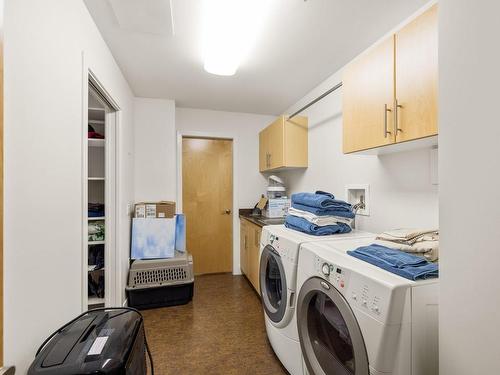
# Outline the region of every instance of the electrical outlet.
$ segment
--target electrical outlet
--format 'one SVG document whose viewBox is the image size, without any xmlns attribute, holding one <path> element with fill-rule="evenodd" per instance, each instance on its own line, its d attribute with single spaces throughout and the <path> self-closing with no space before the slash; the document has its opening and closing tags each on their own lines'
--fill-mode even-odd
<svg viewBox="0 0 500 375">
<path fill-rule="evenodd" d="M 370 205 L 369 184 L 351 184 L 346 186 L 345 191 L 345 196 L 347 202 L 354 206 L 356 204 L 362 203 L 364 205 L 357 210 L 357 215 L 368 216 L 370 215 Z"/>
</svg>

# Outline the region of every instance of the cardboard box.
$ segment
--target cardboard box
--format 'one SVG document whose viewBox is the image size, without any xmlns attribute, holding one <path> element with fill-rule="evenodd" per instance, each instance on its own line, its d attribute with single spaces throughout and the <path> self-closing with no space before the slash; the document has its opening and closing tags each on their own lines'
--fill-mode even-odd
<svg viewBox="0 0 500 375">
<path fill-rule="evenodd" d="M 161 201 L 159 202 L 141 202 L 135 204 L 135 210 L 134 218 L 174 218 L 176 210 L 176 206 L 175 202 L 171 201 Z"/>
<path fill-rule="evenodd" d="M 268 199 L 267 206 L 263 212 L 263 216 L 270 218 L 279 218 L 284 217 L 287 213 L 290 206 L 290 199 L 284 198 L 275 198 L 271 199 Z"/>
</svg>

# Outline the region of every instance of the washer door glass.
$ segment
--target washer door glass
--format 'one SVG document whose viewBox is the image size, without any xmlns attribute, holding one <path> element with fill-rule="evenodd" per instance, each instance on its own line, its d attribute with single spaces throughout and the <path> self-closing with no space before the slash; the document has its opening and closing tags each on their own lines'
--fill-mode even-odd
<svg viewBox="0 0 500 375">
<path fill-rule="evenodd" d="M 267 315 L 273 322 L 279 322 L 282 320 L 285 313 L 287 300 L 287 288 L 285 274 L 281 258 L 274 248 L 268 244 L 263 250 L 260 263 L 260 283 L 262 302 Z"/>
<path fill-rule="evenodd" d="M 312 278 L 307 281 L 301 289 L 299 296 L 299 334 L 305 361 L 311 373 L 320 374 L 350 375 L 369 374 L 366 350 L 359 326 L 349 306 L 341 294 L 330 284 L 318 278 Z"/>
</svg>

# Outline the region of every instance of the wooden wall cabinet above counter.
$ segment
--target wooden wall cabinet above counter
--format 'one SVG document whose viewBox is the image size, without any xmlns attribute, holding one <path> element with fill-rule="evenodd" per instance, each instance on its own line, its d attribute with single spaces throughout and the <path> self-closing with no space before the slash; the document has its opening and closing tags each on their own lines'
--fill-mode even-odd
<svg viewBox="0 0 500 375">
<path fill-rule="evenodd" d="M 296 116 L 288 121 L 284 114 L 259 133 L 259 168 L 260 172 L 270 171 L 288 168 L 306 168 L 308 165 L 308 117 Z"/>
<path fill-rule="evenodd" d="M 346 67 L 343 79 L 343 148 L 345 154 L 438 135 L 437 119 L 438 49 L 438 27 L 437 6 L 436 4 L 394 34 L 369 50 Z"/>
</svg>

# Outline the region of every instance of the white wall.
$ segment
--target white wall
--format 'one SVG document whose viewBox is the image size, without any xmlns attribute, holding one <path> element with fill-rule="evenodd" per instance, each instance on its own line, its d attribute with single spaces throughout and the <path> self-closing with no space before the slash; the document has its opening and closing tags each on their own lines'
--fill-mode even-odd
<svg viewBox="0 0 500 375">
<path fill-rule="evenodd" d="M 140 98 L 135 98 L 135 127 L 134 131 L 135 151 L 135 202 L 144 201 L 176 200 L 176 142 L 175 119 L 175 102 L 171 100 Z"/>
<path fill-rule="evenodd" d="M 368 155 L 343 155 L 342 150 L 342 88 L 306 110 L 303 114 L 309 118 L 309 167 L 304 170 L 293 170 L 282 173 L 291 192 L 323 190 L 330 191 L 340 198 L 345 199 L 345 186 L 349 184 L 370 184 L 370 217 L 358 216 L 357 221 L 358 228 L 374 232 L 378 232 L 392 228 L 407 227 L 438 227 L 438 197 L 437 186 L 431 184 L 431 161 L 429 149 L 378 156 Z M 287 112 L 291 113 L 342 80 L 342 72 L 338 71 L 290 108 Z"/>
<path fill-rule="evenodd" d="M 81 0 L 48 0 L 44 1 L 12 0 L 5 3 L 5 171 L 4 278 L 5 306 L 4 335 L 5 363 L 17 365 L 19 374 L 25 373 L 27 365 L 31 362 L 38 345 L 54 330 L 82 311 L 82 214 L 87 208 L 82 206 L 82 150 L 84 125 L 82 119 L 83 52 L 87 63 L 121 108 L 118 147 L 120 164 L 119 181 L 120 189 L 118 211 L 119 248 L 122 252 L 122 267 L 118 276 L 123 283 L 125 279 L 129 244 L 129 218 L 125 209 L 133 200 L 133 97 L 129 87 Z"/>
<path fill-rule="evenodd" d="M 240 274 L 239 261 L 239 229 L 238 208 L 251 208 L 256 204 L 261 194 L 264 193 L 267 182 L 264 176 L 259 173 L 259 143 L 258 132 L 273 121 L 275 117 L 262 115 L 183 108 L 176 108 L 176 123 L 177 131 L 183 134 L 198 135 L 233 138 L 234 162 L 234 188 L 233 193 L 234 197 L 233 224 L 234 231 L 233 242 L 233 273 Z M 178 200 L 180 201 L 181 194 L 178 190 Z"/>
<path fill-rule="evenodd" d="M 440 83 L 440 224 L 441 228 L 440 245 L 440 272 L 441 286 L 440 309 L 440 375 L 500 374 L 499 338 L 500 324 L 498 317 L 500 309 L 499 275 L 500 255 L 500 206 L 498 196 L 500 189 L 500 175 L 498 170 L 500 129 L 498 117 L 498 108 L 500 80 L 500 51 L 498 46 L 500 3 L 493 1 L 441 0 L 439 14 L 440 56 L 439 69 Z"/>
</svg>

